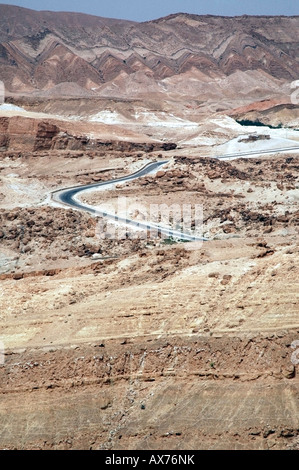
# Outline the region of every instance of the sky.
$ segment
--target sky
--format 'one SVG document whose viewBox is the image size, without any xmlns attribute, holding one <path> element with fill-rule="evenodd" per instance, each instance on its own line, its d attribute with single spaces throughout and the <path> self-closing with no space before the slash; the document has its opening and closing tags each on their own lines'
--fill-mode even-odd
<svg viewBox="0 0 299 470">
<path fill-rule="evenodd" d="M 36 10 L 67 11 L 75 11 L 104 17 L 113 18 L 127 19 L 140 22 L 159 18 L 174 13 L 180 12 L 197 14 L 201 15 L 208 14 L 226 16 L 237 16 L 245 14 L 250 15 L 299 15 L 299 0 L 195 0 L 83 0 L 48 0 L 47 2 L 39 0 L 4 0 L 2 3 L 19 6 Z"/>
</svg>

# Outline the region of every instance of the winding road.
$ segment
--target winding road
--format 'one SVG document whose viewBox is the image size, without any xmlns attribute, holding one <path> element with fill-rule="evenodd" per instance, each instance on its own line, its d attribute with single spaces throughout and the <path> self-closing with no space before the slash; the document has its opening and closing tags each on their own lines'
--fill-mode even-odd
<svg viewBox="0 0 299 470">
<path fill-rule="evenodd" d="M 159 233 L 183 241 L 207 241 L 208 239 L 204 237 L 198 237 L 191 234 L 178 231 L 149 222 L 137 222 L 136 220 L 120 217 L 114 214 L 102 211 L 98 209 L 80 202 L 75 197 L 80 193 L 95 188 L 100 188 L 105 189 L 113 184 L 130 181 L 154 172 L 161 166 L 165 165 L 169 161 L 164 161 L 149 163 L 139 170 L 129 175 L 112 180 L 99 183 L 77 186 L 52 192 L 52 199 L 59 203 L 73 207 L 77 209 L 86 211 L 94 215 L 105 217 L 113 220 L 117 223 L 125 224 L 125 225 L 148 231 L 153 230 L 155 234 Z M 248 156 L 246 157 L 251 157 L 255 155 L 265 154 L 269 154 L 299 150 L 299 147 L 296 147 L 265 150 L 234 154 L 221 155 L 212 157 L 220 160 L 224 159 L 228 160 Z"/>
<path fill-rule="evenodd" d="M 112 184 L 130 181 L 141 177 L 156 171 L 161 166 L 167 163 L 169 161 L 163 161 L 150 163 L 139 170 L 127 176 L 99 183 L 78 186 L 66 189 L 55 191 L 52 194 L 52 198 L 57 202 L 73 207 L 77 209 L 86 211 L 94 215 L 106 217 L 113 220 L 117 223 L 119 223 L 134 227 L 138 229 L 154 232 L 156 234 L 163 234 L 170 238 L 178 239 L 182 241 L 207 241 L 207 239 L 203 237 L 198 237 L 191 234 L 185 233 L 165 227 L 149 222 L 142 223 L 134 220 L 117 216 L 114 214 L 102 211 L 78 201 L 75 196 L 84 191 L 100 187 L 104 189 Z"/>
</svg>

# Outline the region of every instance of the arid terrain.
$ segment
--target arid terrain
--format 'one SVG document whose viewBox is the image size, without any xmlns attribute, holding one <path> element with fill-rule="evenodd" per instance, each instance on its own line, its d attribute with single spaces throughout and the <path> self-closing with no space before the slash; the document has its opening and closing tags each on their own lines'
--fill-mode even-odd
<svg viewBox="0 0 299 470">
<path fill-rule="evenodd" d="M 35 12 L 0 4 L 0 77 L 6 88 L 5 104 L 0 105 L 0 428 L 0 449 L 95 449 L 102 450 L 299 449 L 299 381 L 298 377 L 299 321 L 298 300 L 299 155 L 299 106 L 292 93 L 299 74 L 298 51 L 298 17 L 250 17 L 228 18 L 179 14 L 143 24 L 68 13 Z M 207 241 L 184 242 L 172 237 L 150 236 L 129 226 L 125 237 L 108 236 L 107 218 L 60 203 L 56 191 L 71 187 L 107 182 L 133 173 L 151 162 L 166 162 L 156 171 L 138 178 L 79 193 L 76 200 L 100 211 L 126 199 L 129 219 L 146 222 L 152 205 L 202 207 L 200 233 Z M 174 216 L 169 218 L 168 227 L 175 228 Z M 192 214 L 192 228 L 198 222 Z"/>
</svg>

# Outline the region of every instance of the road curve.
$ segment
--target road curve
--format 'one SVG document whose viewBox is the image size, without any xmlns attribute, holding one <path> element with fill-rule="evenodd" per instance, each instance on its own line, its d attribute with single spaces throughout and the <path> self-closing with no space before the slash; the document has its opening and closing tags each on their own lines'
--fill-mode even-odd
<svg viewBox="0 0 299 470">
<path fill-rule="evenodd" d="M 170 229 L 166 227 L 160 226 L 150 222 L 140 222 L 130 219 L 119 217 L 114 214 L 107 213 L 82 203 L 75 199 L 75 196 L 84 191 L 94 188 L 104 187 L 121 182 L 130 181 L 146 175 L 156 170 L 161 166 L 167 163 L 169 161 L 163 161 L 150 163 L 139 170 L 127 176 L 99 183 L 77 186 L 52 192 L 52 199 L 60 203 L 73 207 L 77 209 L 86 211 L 94 215 L 106 217 L 113 220 L 117 223 L 120 223 L 140 229 L 151 231 L 156 234 L 158 233 L 166 235 L 168 237 L 176 238 L 183 241 L 207 241 L 207 239 L 203 237 L 198 237 L 179 231 Z"/>
<path fill-rule="evenodd" d="M 161 166 L 167 163 L 169 161 L 161 161 L 149 163 L 139 170 L 129 175 L 123 177 L 108 181 L 86 185 L 77 186 L 66 189 L 53 191 L 51 195 L 52 199 L 60 203 L 73 207 L 77 209 L 86 211 L 94 215 L 106 217 L 112 219 L 116 222 L 120 223 L 144 230 L 154 230 L 154 231 L 171 237 L 186 241 L 207 241 L 207 238 L 201 237 L 196 237 L 187 233 L 173 230 L 147 222 L 144 223 L 135 221 L 131 219 L 122 218 L 106 212 L 102 212 L 90 206 L 84 204 L 75 199 L 76 195 L 84 191 L 94 188 L 104 187 L 113 184 L 121 182 L 130 181 L 146 175 L 154 171 Z M 209 158 L 224 159 L 228 160 L 246 156 L 250 157 L 255 155 L 277 153 L 299 150 L 299 146 L 276 149 L 255 151 L 238 153 L 239 154 L 230 154 L 215 156 L 209 156 Z"/>
</svg>

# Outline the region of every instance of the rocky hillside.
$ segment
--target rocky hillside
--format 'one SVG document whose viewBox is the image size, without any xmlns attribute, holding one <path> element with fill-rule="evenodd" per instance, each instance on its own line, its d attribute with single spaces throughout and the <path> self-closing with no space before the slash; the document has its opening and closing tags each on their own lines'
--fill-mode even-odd
<svg viewBox="0 0 299 470">
<path fill-rule="evenodd" d="M 299 107 L 293 104 L 282 104 L 270 106 L 270 104 L 264 108 L 260 105 L 264 103 L 258 103 L 256 107 L 254 105 L 235 110 L 231 114 L 237 121 L 246 125 L 250 125 L 267 126 L 277 128 L 286 127 L 298 129 Z"/>
<path fill-rule="evenodd" d="M 0 119 L 0 151 L 9 150 L 31 151 L 56 150 L 91 150 L 96 149 L 124 151 L 143 151 L 150 152 L 160 150 L 171 150 L 176 148 L 176 144 L 169 142 L 134 142 L 130 141 L 130 134 L 122 140 L 118 139 L 113 140 L 109 139 L 104 139 L 90 138 L 86 133 L 79 134 L 75 134 L 73 125 L 62 121 L 50 119 L 36 119 L 28 117 L 18 116 L 2 116 Z M 81 132 L 86 131 L 86 126 L 81 126 Z"/>
<path fill-rule="evenodd" d="M 128 92 L 151 93 L 174 91 L 183 85 L 178 77 L 184 77 L 184 93 L 188 93 L 193 88 L 191 77 L 209 86 L 210 79 L 220 79 L 238 73 L 253 71 L 248 84 L 251 89 L 250 81 L 266 82 L 270 80 L 272 88 L 277 85 L 277 79 L 291 82 L 299 76 L 298 32 L 299 17 L 230 17 L 200 16 L 180 13 L 152 21 L 141 23 L 103 18 L 77 13 L 38 11 L 0 4 L 0 76 L 8 91 L 21 93 L 43 91 L 44 94 L 91 96 L 95 93 L 110 95 Z"/>
</svg>

